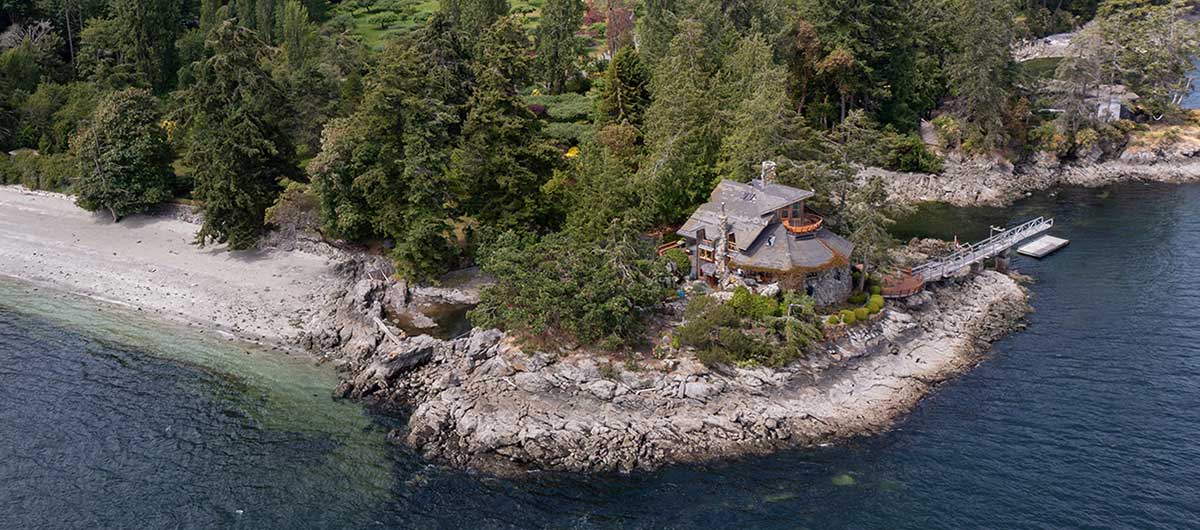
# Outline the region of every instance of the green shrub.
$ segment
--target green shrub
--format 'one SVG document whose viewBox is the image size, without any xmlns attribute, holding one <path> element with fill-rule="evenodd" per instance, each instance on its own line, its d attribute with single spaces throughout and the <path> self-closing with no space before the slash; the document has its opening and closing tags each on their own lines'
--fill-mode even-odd
<svg viewBox="0 0 1200 530">
<path fill-rule="evenodd" d="M 1051 121 L 1042 124 L 1030 131 L 1028 135 L 1029 140 L 1029 144 L 1034 150 L 1059 155 L 1064 155 L 1071 149 L 1071 143 L 1069 138 L 1059 130 L 1055 122 Z"/>
<path fill-rule="evenodd" d="M 1076 133 L 1075 140 L 1076 145 L 1080 147 L 1089 147 L 1099 142 L 1100 136 L 1098 132 L 1091 128 L 1083 128 Z"/>
<path fill-rule="evenodd" d="M 583 142 L 591 131 L 590 127 L 586 124 L 576 123 L 551 122 L 546 124 L 543 128 L 545 135 L 563 146 L 577 145 Z"/>
<path fill-rule="evenodd" d="M 775 299 L 768 297 L 751 293 L 746 287 L 738 287 L 734 292 L 733 296 L 729 304 L 739 316 L 757 321 L 761 321 L 771 316 L 775 315 L 778 309 L 778 303 Z"/>
<path fill-rule="evenodd" d="M 589 120 L 593 107 L 593 102 L 588 96 L 574 93 L 566 93 L 555 95 L 548 95 L 528 96 L 524 98 L 526 103 L 532 105 L 540 105 L 544 107 L 549 118 L 554 122 L 583 122 Z"/>
<path fill-rule="evenodd" d="M 602 362 L 598 364 L 599 372 L 602 378 L 608 380 L 616 380 L 620 377 L 620 372 L 612 362 Z"/>
<path fill-rule="evenodd" d="M 617 226 L 611 239 L 595 242 L 568 231 L 538 237 L 508 232 L 487 243 L 476 255 L 481 270 L 492 275 L 497 281 L 482 290 L 479 305 L 469 313 L 471 321 L 479 326 L 492 326 L 510 331 L 522 337 L 545 341 L 569 337 L 580 343 L 594 344 L 613 334 L 630 345 L 641 338 L 648 315 L 670 292 L 666 287 L 670 282 L 664 262 L 658 259 L 652 246 L 638 239 L 629 228 Z"/>
<path fill-rule="evenodd" d="M 920 136 L 916 134 L 903 134 L 891 131 L 886 131 L 884 137 L 885 151 L 884 155 L 885 163 L 888 169 L 907 172 L 934 173 L 941 172 L 943 165 L 942 159 L 928 150 Z"/>
<path fill-rule="evenodd" d="M 77 168 L 76 158 L 63 152 L 42 157 L 39 165 L 37 189 L 60 191 L 70 188 L 75 179 Z"/>
<path fill-rule="evenodd" d="M 841 323 L 841 319 L 839 315 L 830 315 L 827 319 L 827 321 L 826 321 L 828 325 L 837 325 L 837 324 Z"/>
<path fill-rule="evenodd" d="M 885 299 L 880 295 L 873 295 L 870 299 L 867 304 L 867 308 L 871 314 L 875 314 L 881 311 L 885 305 Z"/>
<path fill-rule="evenodd" d="M 9 184 L 19 181 L 19 176 L 10 156 L 0 152 L 0 185 Z"/>
<path fill-rule="evenodd" d="M 859 305 L 863 304 L 867 301 L 868 297 L 867 293 L 861 292 L 856 292 L 849 297 L 848 302 L 853 305 Z"/>
<path fill-rule="evenodd" d="M 707 296 L 698 296 L 690 299 L 685 310 L 685 324 L 678 328 L 675 335 L 680 345 L 700 349 L 708 347 L 711 342 L 714 329 L 725 326 L 740 326 L 740 320 L 731 307 L 722 303 L 718 300 Z"/>
<path fill-rule="evenodd" d="M 855 312 L 848 310 L 844 310 L 840 312 L 842 322 L 848 325 L 854 325 L 857 321 L 857 317 Z"/>
<path fill-rule="evenodd" d="M 805 320 L 793 318 L 779 318 L 771 322 L 771 330 L 776 336 L 781 338 L 788 349 L 801 353 L 805 348 L 821 339 L 823 327 L 820 320 Z"/>
<path fill-rule="evenodd" d="M 871 285 L 868 289 L 871 295 L 880 295 L 882 291 L 882 287 L 879 285 Z"/>
<path fill-rule="evenodd" d="M 782 303 L 779 304 L 778 316 L 786 316 L 818 322 L 820 319 L 816 311 L 816 305 L 814 300 L 805 294 L 792 291 L 789 291 L 784 294 Z M 789 307 L 791 311 L 789 315 Z"/>
<path fill-rule="evenodd" d="M 721 328 L 718 332 L 719 343 L 733 360 L 740 364 L 759 364 L 769 359 L 772 354 L 772 348 L 762 341 L 738 329 L 730 328 Z"/>
<path fill-rule="evenodd" d="M 70 187 L 76 172 L 76 159 L 67 154 L 40 155 L 30 150 L 22 150 L 10 157 L 6 157 L 5 163 L 0 168 L 0 183 L 7 184 L 20 184 L 30 189 L 37 190 L 63 191 Z"/>
<path fill-rule="evenodd" d="M 708 367 L 712 367 L 720 365 L 729 365 L 734 364 L 733 359 L 729 356 L 727 352 L 721 349 L 713 347 L 714 348 L 707 348 L 697 351 L 696 357 L 699 362 Z"/>
<path fill-rule="evenodd" d="M 673 264 L 677 272 L 681 275 L 687 275 L 691 272 L 692 264 L 692 260 L 690 256 L 681 249 L 675 248 L 666 252 L 663 256 Z"/>
<path fill-rule="evenodd" d="M 947 149 L 954 149 L 958 147 L 962 140 L 962 128 L 958 121 L 952 116 L 948 114 L 942 114 L 931 121 L 942 148 Z"/>
<path fill-rule="evenodd" d="M 811 299 L 803 295 L 791 293 L 784 298 L 791 311 L 781 311 L 785 316 L 775 316 L 778 312 L 778 303 L 772 298 L 755 295 L 744 289 L 735 290 L 734 300 L 724 304 L 712 297 L 697 297 L 690 300 L 685 311 L 685 324 L 676 329 L 674 336 L 679 345 L 694 348 L 697 352 L 697 359 L 706 365 L 727 364 L 742 366 L 764 365 L 781 367 L 804 355 L 807 347 L 821 339 L 822 325 Z M 835 325 L 840 316 L 834 315 L 830 323 Z M 751 318 L 760 319 L 752 325 Z"/>
<path fill-rule="evenodd" d="M 855 319 L 859 321 L 864 321 L 868 319 L 870 313 L 868 309 L 864 307 L 861 307 L 854 310 Z"/>
</svg>

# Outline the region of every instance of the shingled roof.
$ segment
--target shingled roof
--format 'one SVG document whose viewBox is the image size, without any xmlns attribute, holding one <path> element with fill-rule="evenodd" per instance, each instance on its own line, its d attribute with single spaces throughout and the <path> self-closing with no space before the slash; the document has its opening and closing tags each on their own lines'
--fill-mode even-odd
<svg viewBox="0 0 1200 530">
<path fill-rule="evenodd" d="M 723 206 L 737 251 L 730 254 L 730 266 L 750 270 L 779 273 L 817 271 L 848 264 L 854 247 L 851 243 L 826 229 L 822 229 L 815 233 L 798 236 L 789 232 L 774 216 L 776 211 L 813 196 L 814 192 L 757 180 L 749 184 L 725 180 L 721 181 L 711 195 L 708 203 L 702 204 L 676 233 L 682 236 L 694 239 L 698 230 L 704 230 L 706 239 L 716 240 L 720 232 L 720 216 Z"/>
<path fill-rule="evenodd" d="M 764 184 L 760 179 L 748 184 L 722 179 L 710 196 L 710 201 L 699 207 L 688 220 L 676 233 L 682 236 L 694 237 L 698 229 L 706 230 L 710 239 L 719 233 L 719 217 L 723 203 L 738 250 L 744 250 L 754 243 L 769 224 L 772 214 L 777 210 L 813 196 L 813 192 L 772 183 Z"/>
<path fill-rule="evenodd" d="M 781 223 L 776 223 L 746 251 L 729 255 L 731 267 L 762 272 L 782 273 L 799 272 L 813 272 L 848 265 L 854 246 L 848 241 L 826 229 L 819 230 L 815 235 L 799 236 L 789 233 Z"/>
</svg>

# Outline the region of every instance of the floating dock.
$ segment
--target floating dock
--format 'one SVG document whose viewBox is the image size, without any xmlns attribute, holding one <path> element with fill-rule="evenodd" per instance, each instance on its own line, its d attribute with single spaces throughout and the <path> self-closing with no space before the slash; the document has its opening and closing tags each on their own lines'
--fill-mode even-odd
<svg viewBox="0 0 1200 530">
<path fill-rule="evenodd" d="M 1061 249 L 1069 244 L 1069 240 L 1047 235 L 1046 235 L 1016 249 L 1018 253 L 1024 255 L 1037 258 L 1042 258 L 1051 254 Z"/>
</svg>

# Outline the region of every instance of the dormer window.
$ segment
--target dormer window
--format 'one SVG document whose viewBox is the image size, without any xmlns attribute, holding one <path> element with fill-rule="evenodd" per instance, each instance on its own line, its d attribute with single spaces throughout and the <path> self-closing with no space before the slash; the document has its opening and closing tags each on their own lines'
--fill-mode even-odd
<svg viewBox="0 0 1200 530">
<path fill-rule="evenodd" d="M 727 240 L 727 249 L 731 251 L 737 251 L 737 246 L 735 236 L 733 233 L 729 233 Z"/>
</svg>

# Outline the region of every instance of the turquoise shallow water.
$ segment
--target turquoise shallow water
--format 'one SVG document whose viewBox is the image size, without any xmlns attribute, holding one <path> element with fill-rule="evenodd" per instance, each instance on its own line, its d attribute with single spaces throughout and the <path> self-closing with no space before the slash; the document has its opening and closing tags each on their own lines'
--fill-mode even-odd
<svg viewBox="0 0 1200 530">
<path fill-rule="evenodd" d="M 110 308 L 0 280 L 0 528 L 254 529 L 427 528 L 731 529 L 1196 528 L 1200 519 L 1200 205 L 1200 186 L 1133 185 L 1104 190 L 1072 190 L 1033 199 L 1010 211 L 979 211 L 979 218 L 929 224 L 928 230 L 967 234 L 1000 223 L 1048 213 L 1059 220 L 1054 234 L 1073 240 L 1066 250 L 1042 262 L 1016 259 L 1016 267 L 1037 278 L 1029 329 L 998 342 L 982 366 L 941 388 L 889 433 L 836 446 L 630 476 L 532 475 L 523 480 L 499 480 L 439 468 L 385 442 L 387 420 L 369 416 L 356 406 L 327 399 L 336 376 L 302 359 L 256 351 L 191 330 L 154 324 Z"/>
</svg>

